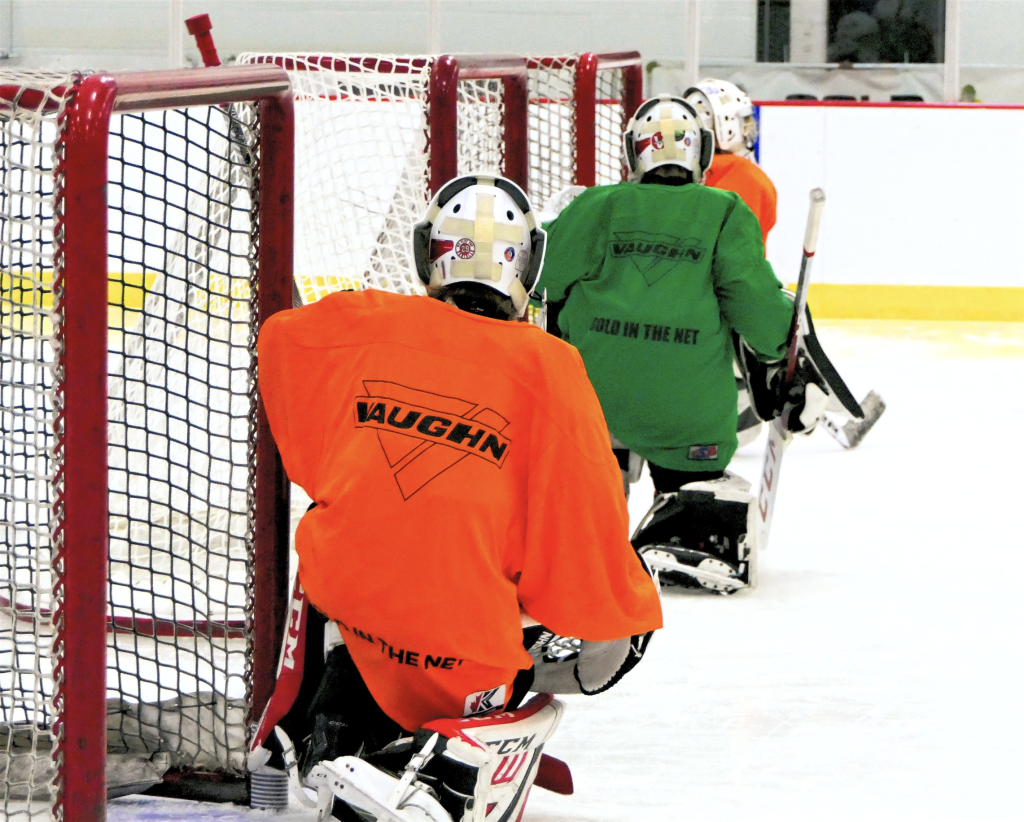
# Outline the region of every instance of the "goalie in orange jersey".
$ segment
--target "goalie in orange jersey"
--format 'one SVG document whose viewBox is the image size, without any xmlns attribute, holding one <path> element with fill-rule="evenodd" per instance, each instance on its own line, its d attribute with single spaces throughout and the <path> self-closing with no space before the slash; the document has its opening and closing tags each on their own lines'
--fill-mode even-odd
<svg viewBox="0 0 1024 822">
<path fill-rule="evenodd" d="M 517 819 L 541 764 L 541 748 L 560 718 L 561 704 L 543 695 L 516 711 L 528 691 L 596 694 L 611 687 L 639 661 L 662 619 L 656 586 L 628 540 L 628 515 L 601 408 L 576 349 L 520 319 L 540 275 L 545 237 L 523 192 L 506 179 L 479 175 L 453 179 L 438 192 L 413 237 L 416 270 L 432 299 L 371 291 L 340 293 L 270 318 L 260 331 L 258 354 L 262 401 L 289 477 L 314 500 L 295 534 L 300 566 L 277 687 L 253 741 L 248 766 L 259 773 L 294 761 L 289 740 L 296 742 L 299 770 L 324 801 L 342 796 L 379 819 L 403 820 L 402 802 L 418 803 L 431 821 L 477 819 L 470 809 L 499 805 L 494 818 Z M 356 819 L 341 801 L 333 811 L 340 819 Z"/>
<path fill-rule="evenodd" d="M 754 161 L 754 147 L 758 134 L 752 101 L 746 93 L 730 82 L 712 79 L 707 79 L 686 91 L 685 100 L 694 107 L 702 126 L 713 134 L 715 139 L 715 158 L 704 178 L 704 185 L 737 193 L 758 218 L 765 244 L 769 233 L 776 223 L 777 194 L 773 183 Z"/>
</svg>

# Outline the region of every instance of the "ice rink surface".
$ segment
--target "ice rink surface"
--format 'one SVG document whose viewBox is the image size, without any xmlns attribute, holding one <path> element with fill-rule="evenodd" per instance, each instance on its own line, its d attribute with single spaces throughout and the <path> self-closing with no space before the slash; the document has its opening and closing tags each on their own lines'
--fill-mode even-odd
<svg viewBox="0 0 1024 822">
<path fill-rule="evenodd" d="M 858 449 L 846 452 L 822 430 L 793 443 L 783 462 L 770 548 L 761 555 L 759 588 L 730 597 L 664 590 L 665 629 L 655 636 L 645 661 L 611 691 L 598 697 L 570 697 L 563 724 L 545 750 L 571 764 L 577 791 L 571 798 L 533 790 L 523 822 L 655 822 L 660 820 L 830 822 L 841 820 L 955 820 L 989 822 L 1024 819 L 1024 619 L 1021 475 L 1024 464 L 1024 324 L 818 321 L 823 346 L 858 398 L 874 388 L 889 408 Z M 296 807 L 282 814 L 129 796 L 111 803 L 108 820 L 312 820 L 314 816 Z M 736 456 L 731 468 L 754 482 L 760 470 L 763 437 Z M 653 492 L 647 474 L 634 489 L 629 509 L 634 527 L 645 512 Z"/>
</svg>

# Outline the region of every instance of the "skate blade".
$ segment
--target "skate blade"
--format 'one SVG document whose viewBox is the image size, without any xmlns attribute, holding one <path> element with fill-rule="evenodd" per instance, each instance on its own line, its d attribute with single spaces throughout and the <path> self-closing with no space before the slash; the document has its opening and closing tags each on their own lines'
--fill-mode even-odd
<svg viewBox="0 0 1024 822">
<path fill-rule="evenodd" d="M 697 567 L 680 562 L 673 551 L 674 546 L 652 545 L 641 550 L 642 555 L 655 573 L 666 575 L 666 583 L 673 574 L 680 574 L 699 583 L 699 587 L 727 595 L 748 587 L 747 583 L 733 575 L 733 570 L 728 564 L 711 557 L 704 559 Z"/>
</svg>

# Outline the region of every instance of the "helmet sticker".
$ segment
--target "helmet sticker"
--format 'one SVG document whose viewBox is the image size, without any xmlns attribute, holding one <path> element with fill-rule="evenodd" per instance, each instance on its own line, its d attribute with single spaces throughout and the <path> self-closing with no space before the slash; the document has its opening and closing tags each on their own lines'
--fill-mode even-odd
<svg viewBox="0 0 1024 822">
<path fill-rule="evenodd" d="M 515 250 L 511 247 L 507 247 L 504 252 L 504 257 L 506 261 L 511 262 L 515 259 Z"/>
<path fill-rule="evenodd" d="M 470 238 L 462 238 L 455 243 L 455 254 L 461 259 L 466 260 L 472 258 L 475 253 L 475 243 Z"/>
</svg>

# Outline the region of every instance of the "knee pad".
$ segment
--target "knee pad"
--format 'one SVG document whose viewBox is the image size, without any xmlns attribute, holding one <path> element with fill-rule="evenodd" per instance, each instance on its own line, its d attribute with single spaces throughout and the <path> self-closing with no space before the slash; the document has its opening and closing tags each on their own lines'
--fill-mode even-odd
<svg viewBox="0 0 1024 822">
<path fill-rule="evenodd" d="M 548 694 L 539 694 L 519 710 L 480 717 L 430 722 L 417 732 L 417 743 L 434 732 L 440 735 L 433 764 L 441 782 L 440 800 L 456 822 L 483 822 L 487 818 L 518 819 L 541 765 L 543 746 L 556 730 L 563 712 L 563 704 Z"/>
</svg>

